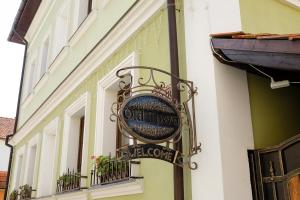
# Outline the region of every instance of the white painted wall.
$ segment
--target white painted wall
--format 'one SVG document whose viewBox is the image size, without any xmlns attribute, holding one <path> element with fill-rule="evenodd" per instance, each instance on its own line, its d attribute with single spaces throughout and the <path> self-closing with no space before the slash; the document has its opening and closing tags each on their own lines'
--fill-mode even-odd
<svg viewBox="0 0 300 200">
<path fill-rule="evenodd" d="M 211 51 L 209 33 L 241 31 L 240 9 L 238 0 L 229 0 L 225 1 L 219 0 L 186 0 L 184 5 L 185 9 L 186 45 L 187 66 L 188 79 L 194 81 L 195 85 L 198 89 L 199 94 L 196 98 L 197 133 L 199 140 L 202 144 L 202 152 L 194 157 L 194 161 L 198 162 L 199 168 L 192 172 L 192 191 L 194 200 L 204 199 L 215 200 L 252 200 L 247 153 L 247 149 L 253 148 L 252 130 L 249 99 L 247 80 L 246 73 L 222 64 L 214 58 Z"/>
<path fill-rule="evenodd" d="M 5 140 L 1 140 L 0 138 L 0 171 L 7 171 L 8 165 L 9 160 L 10 148 L 5 145 Z"/>
</svg>

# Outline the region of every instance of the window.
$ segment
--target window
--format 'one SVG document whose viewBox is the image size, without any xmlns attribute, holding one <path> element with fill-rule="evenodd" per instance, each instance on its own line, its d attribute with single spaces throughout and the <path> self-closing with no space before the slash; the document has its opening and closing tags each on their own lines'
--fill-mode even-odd
<svg viewBox="0 0 300 200">
<path fill-rule="evenodd" d="M 16 175 L 15 184 L 15 188 L 20 188 L 18 187 L 22 185 L 21 181 L 22 171 L 23 159 L 23 155 L 19 155 L 18 157 L 17 168 Z"/>
<path fill-rule="evenodd" d="M 31 146 L 28 151 L 28 160 L 27 173 L 26 184 L 31 185 L 29 186 L 33 186 L 34 179 L 34 175 L 36 159 L 37 149 L 37 145 L 33 145 L 35 146 Z"/>
<path fill-rule="evenodd" d="M 48 68 L 48 59 L 49 43 L 49 37 L 47 37 L 47 38 L 43 43 L 41 49 L 41 56 L 40 71 L 39 78 L 41 79 L 46 72 Z"/>
<path fill-rule="evenodd" d="M 59 120 L 60 119 L 56 118 L 45 127 L 43 131 L 42 138 L 41 152 L 40 161 L 39 174 L 38 178 L 39 178 L 37 186 L 37 197 L 46 196 L 53 194 L 54 194 L 56 185 L 56 178 L 55 176 L 56 172 L 57 156 L 59 152 L 58 151 L 58 135 L 57 137 L 58 129 L 58 124 Z"/>
<path fill-rule="evenodd" d="M 86 93 L 81 96 L 75 101 L 65 110 L 64 125 L 64 133 L 63 137 L 61 165 L 60 174 L 62 174 L 68 171 L 68 169 L 76 172 L 80 172 L 82 176 L 87 176 L 88 172 L 88 137 L 89 136 L 88 131 L 89 118 L 88 114 L 90 113 L 90 100 L 89 93 Z M 86 180 L 81 180 L 81 186 L 87 185 Z"/>
<path fill-rule="evenodd" d="M 101 155 L 110 155 L 115 156 L 116 150 L 119 148 L 132 142 L 126 137 L 121 134 L 117 127 L 116 123 L 110 120 L 111 110 L 112 103 L 117 101 L 118 94 L 122 94 L 124 91 L 120 90 L 118 84 L 120 80 L 115 76 L 117 70 L 124 67 L 128 66 L 137 65 L 136 59 L 136 55 L 137 54 L 133 53 L 117 66 L 107 75 L 103 79 L 98 82 L 97 107 L 97 111 L 96 118 L 97 123 L 95 137 L 94 155 L 98 156 Z M 127 73 L 131 73 L 135 77 L 134 75 L 137 71 L 132 70 Z M 129 82 L 129 79 L 124 81 Z M 119 101 L 123 101 L 121 98 Z"/>
<path fill-rule="evenodd" d="M 68 29 L 69 11 L 69 5 L 66 5 L 58 14 L 58 15 L 56 18 L 54 30 L 54 41 L 53 45 L 52 62 L 55 58 L 66 44 L 68 35 L 69 33 Z"/>
<path fill-rule="evenodd" d="M 26 78 L 27 76 L 27 84 L 25 88 L 26 88 L 25 90 L 25 94 L 24 96 L 25 98 L 29 95 L 33 93 L 33 89 L 35 84 L 35 77 L 36 65 L 36 61 L 34 58 L 31 62 L 30 66 L 29 64 L 28 72 Z"/>
<path fill-rule="evenodd" d="M 76 0 L 76 2 L 74 6 L 74 13 L 73 32 L 77 31 L 76 30 L 82 23 L 86 18 L 91 11 L 92 7 L 92 0 Z"/>
<path fill-rule="evenodd" d="M 26 150 L 26 146 L 24 146 L 17 150 L 15 163 L 14 174 L 14 182 L 13 180 L 14 185 L 13 189 L 18 189 L 20 185 L 21 187 L 23 184 L 24 169 L 25 157 L 26 153 L 25 152 Z"/>
<path fill-rule="evenodd" d="M 116 150 L 117 150 L 129 144 L 129 138 L 123 135 L 119 129 L 118 126 L 119 122 L 120 124 L 119 120 L 117 120 L 116 127 Z M 127 91 L 123 90 L 119 90 L 116 94 L 115 99 L 117 99 L 118 103 L 122 103 L 124 101 L 123 96 L 123 95 L 127 96 L 131 94 Z M 117 151 L 116 151 L 116 155 L 118 156 L 121 154 Z M 128 86 L 124 88 L 126 89 L 129 85 Z M 121 108 L 116 108 L 119 109 Z"/>
<path fill-rule="evenodd" d="M 79 9 L 78 10 L 78 14 L 77 27 L 82 23 L 90 12 L 91 11 L 92 1 L 90 0 L 78 0 L 78 5 Z"/>
</svg>

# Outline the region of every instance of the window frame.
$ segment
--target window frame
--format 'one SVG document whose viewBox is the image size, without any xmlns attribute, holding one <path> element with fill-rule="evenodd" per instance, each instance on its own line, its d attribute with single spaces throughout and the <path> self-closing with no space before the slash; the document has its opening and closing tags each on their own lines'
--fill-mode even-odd
<svg viewBox="0 0 300 200">
<path fill-rule="evenodd" d="M 43 131 L 40 138 L 41 142 L 40 141 L 41 146 L 39 150 L 40 156 L 38 163 L 39 164 L 39 168 L 37 182 L 37 192 L 36 190 L 37 195 L 35 196 L 40 197 L 44 195 L 41 195 L 41 183 L 45 181 L 40 177 L 42 177 L 41 173 L 44 172 L 40 169 L 43 168 L 43 164 L 50 164 L 48 163 L 42 163 L 44 154 L 47 154 L 45 147 L 45 144 L 46 136 L 54 136 L 55 138 L 54 143 L 55 143 L 53 155 L 54 155 L 53 161 L 53 165 L 51 182 L 49 183 L 50 193 L 54 195 L 56 188 L 56 182 L 57 166 L 58 162 L 59 146 L 59 127 L 60 129 L 59 122 L 59 116 L 54 119 L 44 127 Z"/>
<path fill-rule="evenodd" d="M 13 187 L 12 190 L 17 189 L 18 189 L 18 187 L 23 185 L 24 181 L 24 169 L 26 161 L 26 153 L 27 147 L 28 146 L 24 145 L 19 149 L 18 149 L 16 154 L 15 161 L 14 169 L 13 184 L 12 183 Z M 22 155 L 22 159 L 21 166 L 19 166 L 20 162 L 20 158 Z M 18 185 L 17 182 L 17 176 L 19 176 L 18 181 Z M 20 172 L 17 171 L 21 170 L 20 171 Z"/>
<path fill-rule="evenodd" d="M 88 169 L 89 155 L 88 157 L 89 139 L 89 132 L 90 116 L 91 100 L 90 93 L 86 92 L 73 102 L 70 106 L 65 109 L 64 116 L 64 131 L 62 144 L 61 157 L 60 174 L 62 174 L 67 171 L 68 160 L 67 162 L 69 147 L 69 139 L 71 135 L 71 121 L 75 114 L 81 110 L 84 109 L 84 114 L 85 118 L 84 125 L 84 131 L 83 138 L 82 153 L 81 174 L 82 176 L 86 176 L 89 174 Z M 81 181 L 81 186 L 87 186 L 87 181 L 83 179 Z"/>
<path fill-rule="evenodd" d="M 110 113 L 105 113 L 104 111 L 106 106 L 107 106 L 111 107 L 112 101 L 110 105 L 105 105 L 106 92 L 112 85 L 116 84 L 119 80 L 119 79 L 116 75 L 117 70 L 118 70 L 125 67 L 138 65 L 138 60 L 137 53 L 133 52 L 126 58 L 122 61 L 115 67 L 97 83 L 97 90 L 96 121 L 95 136 L 94 151 L 94 155 L 97 156 L 103 155 L 104 149 L 104 144 L 103 146 L 104 140 L 104 134 L 108 131 L 104 129 L 105 120 L 107 117 L 109 118 Z M 129 70 L 129 74 L 130 72 L 134 78 L 133 83 L 137 83 L 136 76 L 138 73 L 138 69 L 133 69 L 135 70 Z M 115 101 L 117 100 L 116 98 Z"/>
<path fill-rule="evenodd" d="M 25 166 L 24 181 L 22 181 L 26 184 L 30 184 L 28 182 L 29 175 L 30 177 L 29 170 L 30 170 L 29 168 L 31 157 L 33 156 L 30 151 L 32 147 L 36 146 L 34 168 L 31 175 L 32 177 L 32 185 L 31 185 L 33 189 L 36 189 L 37 183 L 37 177 L 38 173 L 37 173 L 40 151 L 40 135 L 39 133 L 31 139 L 27 144 L 26 164 Z"/>
</svg>

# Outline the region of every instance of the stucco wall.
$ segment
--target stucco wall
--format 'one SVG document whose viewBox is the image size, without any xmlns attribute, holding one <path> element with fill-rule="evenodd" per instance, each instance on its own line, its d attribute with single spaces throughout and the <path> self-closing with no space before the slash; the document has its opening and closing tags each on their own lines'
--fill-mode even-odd
<svg viewBox="0 0 300 200">
<path fill-rule="evenodd" d="M 95 133 L 97 102 L 97 83 L 100 80 L 124 59 L 134 51 L 138 54 L 140 65 L 144 65 L 158 67 L 165 70 L 169 70 L 169 57 L 167 23 L 167 10 L 164 9 L 157 12 L 157 14 L 148 21 L 138 32 L 131 36 L 125 44 L 115 52 L 103 63 L 79 86 L 40 123 L 28 134 L 29 135 L 16 146 L 16 151 L 30 140 L 35 135 L 42 132 L 44 127 L 55 118 L 60 117 L 59 125 L 60 129 L 58 134 L 59 138 L 60 151 L 62 146 L 64 110 L 85 92 L 89 92 L 91 95 L 91 113 L 88 113 L 91 120 L 89 126 L 89 157 L 93 156 L 94 148 Z M 116 197 L 103 199 L 118 200 L 120 199 L 125 200 L 173 200 L 173 165 L 162 161 L 147 159 L 141 159 L 141 174 L 144 178 L 144 194 Z M 190 200 L 190 187 L 186 188 L 186 200 Z M 190 186 L 189 173 L 190 172 L 186 171 L 187 176 L 185 185 Z M 92 159 L 89 162 L 89 170 L 92 168 Z M 59 155 L 59 161 L 61 157 L 61 152 Z M 56 177 L 60 176 L 57 172 Z M 186 66 L 182 65 L 180 66 L 184 68 Z M 60 166 L 59 162 L 56 167 Z M 182 60 L 181 63 L 185 64 Z"/>
<path fill-rule="evenodd" d="M 300 110 L 300 87 L 292 87 L 273 90 L 270 87 L 270 80 L 252 74 L 248 74 L 248 79 L 253 126 L 255 147 L 259 148 L 277 144 L 290 137 L 296 134 L 300 134 L 299 112 Z M 299 33 L 300 31 L 299 21 L 300 17 L 300 10 L 292 7 L 279 0 L 240 0 L 242 27 L 243 31 L 253 33 Z"/>
</svg>

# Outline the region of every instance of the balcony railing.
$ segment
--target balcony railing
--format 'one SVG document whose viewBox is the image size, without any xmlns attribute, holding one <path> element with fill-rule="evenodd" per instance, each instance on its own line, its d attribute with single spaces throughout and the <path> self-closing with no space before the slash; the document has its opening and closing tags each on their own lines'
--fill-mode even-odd
<svg viewBox="0 0 300 200">
<path fill-rule="evenodd" d="M 12 192 L 9 197 L 9 200 L 20 200 L 31 199 L 35 197 L 32 195 L 33 191 L 37 191 L 33 189 L 32 188 L 30 185 L 22 185 L 24 186 L 20 186 L 18 190 L 17 189 Z"/>
<path fill-rule="evenodd" d="M 57 181 L 57 188 L 56 192 L 59 193 L 69 192 L 71 191 L 83 189 L 86 189 L 86 187 L 82 187 L 81 185 L 81 181 L 84 177 L 85 180 L 87 177 L 88 176 L 83 176 L 79 173 L 74 171 L 75 170 L 71 171 L 68 168 L 67 172 L 62 175 Z"/>
<path fill-rule="evenodd" d="M 105 162 L 97 165 L 96 163 L 93 168 L 95 169 L 91 170 L 91 175 L 90 184 L 93 188 L 93 186 L 110 184 L 123 181 L 129 180 L 135 178 L 140 178 L 142 177 L 132 176 L 132 165 L 138 165 L 141 163 L 137 161 L 132 161 L 113 159 L 109 157 Z"/>
</svg>

